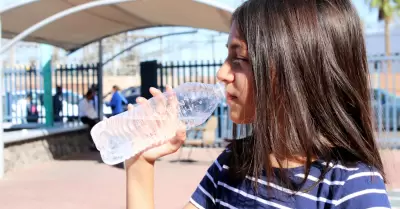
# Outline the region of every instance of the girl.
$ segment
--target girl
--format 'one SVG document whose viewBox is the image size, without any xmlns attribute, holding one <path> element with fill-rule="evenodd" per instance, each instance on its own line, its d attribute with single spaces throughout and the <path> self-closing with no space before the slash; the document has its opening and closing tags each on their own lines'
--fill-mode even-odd
<svg viewBox="0 0 400 209">
<path fill-rule="evenodd" d="M 227 47 L 229 55 L 217 75 L 218 79 L 226 84 L 226 95 L 230 110 L 230 118 L 236 124 L 245 124 L 249 127 L 246 139 L 234 139 L 208 170 L 186 206 L 185 209 L 202 208 L 342 208 L 353 209 L 376 208 L 390 208 L 385 186 L 385 177 L 382 163 L 374 137 L 365 46 L 360 20 L 350 0 L 249 0 L 234 11 Z M 127 200 L 128 208 L 154 208 L 153 202 L 154 166 L 157 158 L 176 152 L 185 140 L 185 131 L 178 131 L 175 137 L 169 142 L 159 147 L 148 150 L 141 155 L 126 161 L 127 177 Z M 154 88 L 149 91 L 155 96 L 162 93 Z M 139 98 L 138 103 L 146 102 L 143 98 Z"/>
</svg>

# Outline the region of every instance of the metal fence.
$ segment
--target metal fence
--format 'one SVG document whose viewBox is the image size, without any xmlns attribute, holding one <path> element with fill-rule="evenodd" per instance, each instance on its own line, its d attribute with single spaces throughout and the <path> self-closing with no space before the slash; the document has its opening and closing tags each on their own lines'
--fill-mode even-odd
<svg viewBox="0 0 400 209">
<path fill-rule="evenodd" d="M 4 86 L 5 92 L 2 96 L 3 96 L 3 102 L 4 122 L 8 122 L 14 124 L 18 124 L 32 122 L 36 122 L 38 119 L 34 113 L 40 111 L 37 109 L 35 109 L 40 101 L 37 94 L 33 93 L 35 89 L 43 89 L 42 77 L 40 73 L 35 67 L 23 67 L 16 69 L 6 69 L 4 72 L 4 79 L 2 82 Z"/>
<path fill-rule="evenodd" d="M 223 63 L 222 61 L 198 61 L 193 62 L 179 62 L 159 63 L 158 68 L 158 86 L 164 92 L 166 84 L 171 85 L 173 88 L 183 83 L 188 82 L 194 82 L 211 83 L 215 84 L 217 82 L 216 75 L 217 71 Z M 230 136 L 233 124 L 230 121 L 227 114 L 227 108 L 228 108 L 226 103 L 221 103 L 217 108 L 213 115 L 218 117 L 217 139 L 221 140 Z"/>
<path fill-rule="evenodd" d="M 370 75 L 372 100 L 375 124 L 377 137 L 382 144 L 386 146 L 400 146 L 400 55 L 390 57 L 378 56 L 368 58 L 368 62 Z M 44 84 L 42 72 L 34 67 L 26 67 L 17 69 L 6 69 L 4 72 L 4 79 L 1 85 L 4 85 L 3 101 L 4 123 L 15 124 L 45 123 L 45 111 L 43 99 L 44 91 Z M 63 65 L 56 68 L 53 72 L 52 78 L 53 96 L 58 85 L 63 89 L 63 101 L 62 110 L 59 114 L 61 122 L 73 121 L 77 119 L 78 113 L 78 102 L 90 86 L 98 83 L 98 65 L 81 65 L 67 66 Z M 216 83 L 216 73 L 223 61 L 198 61 L 196 62 L 171 62 L 158 64 L 158 70 L 157 83 L 163 91 L 166 83 L 175 87 L 183 83 L 188 82 Z M 213 114 L 218 117 L 218 128 L 217 132 L 218 138 L 226 138 L 231 134 L 232 124 L 229 120 L 227 114 L 227 105 L 223 102 Z"/>
<path fill-rule="evenodd" d="M 368 58 L 368 62 L 370 74 L 372 101 L 374 113 L 374 119 L 376 126 L 376 134 L 381 147 L 392 147 L 400 148 L 400 59 L 399 54 L 391 57 L 377 56 Z M 223 61 L 201 61 L 199 62 L 179 62 L 159 63 L 158 72 L 158 85 L 163 91 L 167 83 L 174 87 L 186 82 L 191 82 L 216 83 L 216 73 Z M 231 135 L 232 125 L 227 114 L 227 105 L 223 102 L 214 113 L 218 118 L 218 127 L 217 134 L 219 139 L 227 138 Z"/>
<path fill-rule="evenodd" d="M 373 117 L 375 124 L 377 137 L 381 147 L 400 148 L 400 55 L 388 57 L 380 56 L 369 57 L 368 61 L 370 76 L 373 113 Z"/>
<path fill-rule="evenodd" d="M 30 124 L 32 125 L 45 123 L 44 86 L 43 74 L 41 70 L 34 67 L 26 67 L 23 69 L 9 69 L 5 70 L 3 83 L 5 91 L 3 95 L 3 101 L 4 123 L 12 125 Z M 54 69 L 52 73 L 52 84 L 53 106 L 54 115 L 55 122 L 66 122 L 75 121 L 78 117 L 78 104 L 84 93 L 94 84 L 98 84 L 98 72 L 99 66 L 97 65 L 61 65 Z M 57 87 L 62 88 L 61 104 L 58 103 L 59 112 L 55 111 L 57 109 L 55 96 Z"/>
</svg>

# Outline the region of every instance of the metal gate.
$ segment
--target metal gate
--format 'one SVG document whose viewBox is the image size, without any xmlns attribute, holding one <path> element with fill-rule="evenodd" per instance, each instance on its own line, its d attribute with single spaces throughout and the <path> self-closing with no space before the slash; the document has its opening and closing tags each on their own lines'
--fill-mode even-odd
<svg viewBox="0 0 400 209">
<path fill-rule="evenodd" d="M 4 119 L 5 127 L 16 125 L 25 125 L 23 127 L 34 127 L 45 122 L 44 91 L 43 71 L 34 67 L 30 66 L 29 67 L 6 69 L 4 72 L 4 79 L 1 84 L 4 85 L 3 104 Z M 76 120 L 78 116 L 78 102 L 92 85 L 98 83 L 98 71 L 99 67 L 96 63 L 95 65 L 61 65 L 54 69 L 52 75 L 52 94 L 54 97 L 57 87 L 62 88 L 62 106 L 57 118 L 55 117 L 56 120 L 63 123 Z"/>
<path fill-rule="evenodd" d="M 385 56 L 379 56 L 369 57 L 368 61 L 370 76 L 373 113 L 373 118 L 376 129 L 376 133 L 378 141 L 381 147 L 394 148 L 400 148 L 400 55 L 387 57 Z"/>
<path fill-rule="evenodd" d="M 217 82 L 216 75 L 217 71 L 223 63 L 222 61 L 195 61 L 193 62 L 176 62 L 160 63 L 158 64 L 157 81 L 159 87 L 163 92 L 167 84 L 172 86 L 174 88 L 186 82 L 193 82 L 210 83 L 214 84 Z M 229 120 L 227 113 L 227 105 L 225 102 L 221 103 L 213 114 L 218 117 L 217 139 L 222 140 L 228 137 L 232 128 L 232 124 Z"/>
</svg>

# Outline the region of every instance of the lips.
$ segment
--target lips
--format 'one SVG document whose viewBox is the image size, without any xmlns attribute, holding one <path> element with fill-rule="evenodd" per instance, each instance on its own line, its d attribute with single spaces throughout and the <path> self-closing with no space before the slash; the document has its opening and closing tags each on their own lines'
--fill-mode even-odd
<svg viewBox="0 0 400 209">
<path fill-rule="evenodd" d="M 227 93 L 226 96 L 227 101 L 232 101 L 236 99 L 237 99 L 237 97 L 231 94 Z"/>
</svg>

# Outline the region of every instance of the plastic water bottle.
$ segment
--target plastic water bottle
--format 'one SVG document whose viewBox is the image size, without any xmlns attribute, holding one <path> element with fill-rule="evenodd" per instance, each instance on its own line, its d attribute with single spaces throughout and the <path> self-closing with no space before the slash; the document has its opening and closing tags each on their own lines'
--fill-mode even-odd
<svg viewBox="0 0 400 209">
<path fill-rule="evenodd" d="M 97 148 L 100 152 L 103 161 L 107 164 L 112 165 L 120 163 L 128 159 L 145 150 L 161 145 L 173 137 L 179 128 L 185 128 L 188 130 L 205 122 L 212 114 L 220 103 L 225 97 L 224 85 L 222 83 L 212 84 L 197 83 L 191 82 L 180 85 L 171 92 L 166 92 L 150 99 L 145 104 L 136 105 L 133 109 L 101 121 L 92 128 L 91 134 Z"/>
</svg>

